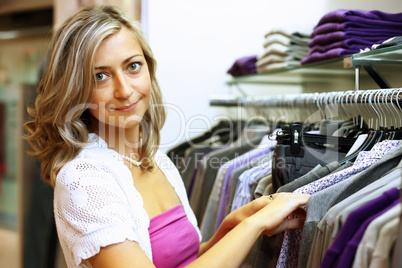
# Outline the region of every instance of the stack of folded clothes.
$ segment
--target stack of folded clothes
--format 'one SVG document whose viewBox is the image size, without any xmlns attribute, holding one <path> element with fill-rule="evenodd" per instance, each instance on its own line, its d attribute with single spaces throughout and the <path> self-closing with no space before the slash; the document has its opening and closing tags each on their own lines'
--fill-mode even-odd
<svg viewBox="0 0 402 268">
<path fill-rule="evenodd" d="M 313 31 L 309 44 L 310 50 L 306 58 L 300 62 L 304 64 L 345 56 L 360 52 L 359 51 L 376 43 L 380 43 L 392 37 L 402 35 L 402 13 L 391 14 L 376 10 L 367 11 L 365 10 L 354 10 L 341 9 L 330 12 L 322 17 Z"/>
<path fill-rule="evenodd" d="M 286 68 L 286 64 L 285 62 L 287 54 L 286 53 L 289 47 L 290 41 L 290 34 L 284 31 L 280 30 L 274 30 L 265 34 L 264 42 L 263 44 L 264 50 L 263 54 L 258 57 L 256 65 L 257 65 L 257 73 L 262 73 L 280 69 Z"/>
<path fill-rule="evenodd" d="M 290 68 L 295 67 L 301 65 L 301 60 L 305 58 L 307 55 L 310 49 L 308 45 L 308 44 L 311 39 L 309 34 L 298 32 L 293 32 L 291 35 L 290 42 L 289 46 L 286 52 L 287 56 L 286 55 L 287 68 Z"/>
<path fill-rule="evenodd" d="M 257 73 L 264 73 L 276 70 L 294 67 L 300 65 L 300 61 L 306 56 L 309 50 L 308 43 L 310 39 L 310 35 L 297 32 L 290 34 L 282 30 L 272 30 L 265 35 L 264 43 L 263 44 L 264 50 L 263 54 L 259 56 L 256 64 L 257 66 Z"/>
</svg>

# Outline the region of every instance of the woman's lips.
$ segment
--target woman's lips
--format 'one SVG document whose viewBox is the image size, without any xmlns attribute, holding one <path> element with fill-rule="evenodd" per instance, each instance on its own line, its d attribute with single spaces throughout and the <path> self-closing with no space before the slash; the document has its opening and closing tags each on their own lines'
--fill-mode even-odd
<svg viewBox="0 0 402 268">
<path fill-rule="evenodd" d="M 138 101 L 134 103 L 129 105 L 124 106 L 117 108 L 115 108 L 112 110 L 124 112 L 128 112 L 134 110 L 136 106 L 138 103 Z"/>
</svg>

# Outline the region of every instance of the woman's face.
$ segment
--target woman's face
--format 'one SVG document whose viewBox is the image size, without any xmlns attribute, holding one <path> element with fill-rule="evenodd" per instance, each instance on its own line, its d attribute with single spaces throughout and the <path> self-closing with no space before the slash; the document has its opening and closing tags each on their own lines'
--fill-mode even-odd
<svg viewBox="0 0 402 268">
<path fill-rule="evenodd" d="M 94 127 L 99 130 L 99 123 L 111 128 L 138 128 L 141 121 L 145 113 L 148 108 L 151 90 L 151 80 L 147 64 L 141 47 L 134 34 L 124 27 L 120 31 L 110 36 L 102 42 L 95 55 L 94 67 L 96 80 L 94 84 L 90 113 L 98 120 L 98 126 Z"/>
</svg>

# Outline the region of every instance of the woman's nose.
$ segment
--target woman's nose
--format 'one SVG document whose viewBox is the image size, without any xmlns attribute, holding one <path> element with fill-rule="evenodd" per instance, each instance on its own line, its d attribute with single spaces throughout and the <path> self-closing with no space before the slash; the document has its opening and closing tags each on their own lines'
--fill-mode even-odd
<svg viewBox="0 0 402 268">
<path fill-rule="evenodd" d="M 115 88 L 114 93 L 116 98 L 128 98 L 133 94 L 133 90 L 130 85 L 126 78 L 125 79 L 124 74 L 119 74 L 121 73 L 117 74 L 116 74 L 114 78 L 114 86 Z"/>
</svg>

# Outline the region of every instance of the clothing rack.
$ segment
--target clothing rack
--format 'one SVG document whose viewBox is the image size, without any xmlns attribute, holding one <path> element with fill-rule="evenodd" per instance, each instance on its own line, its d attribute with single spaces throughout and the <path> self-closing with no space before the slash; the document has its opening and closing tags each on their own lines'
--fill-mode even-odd
<svg viewBox="0 0 402 268">
<path fill-rule="evenodd" d="M 287 94 L 283 95 L 242 97 L 212 97 L 210 100 L 210 106 L 236 107 L 238 106 L 251 107 L 249 106 L 266 107 L 274 106 L 277 107 L 290 107 L 301 106 L 309 104 L 321 105 L 326 104 L 332 104 L 336 103 L 340 104 L 357 103 L 373 103 L 376 101 L 379 103 L 383 103 L 396 104 L 401 110 L 402 102 L 402 88 L 394 88 L 392 89 L 358 90 L 354 91 L 340 91 L 316 93 Z"/>
<path fill-rule="evenodd" d="M 270 121 L 283 121 L 287 122 L 298 121 L 303 121 L 316 122 L 323 119 L 348 119 L 352 118 L 356 125 L 363 125 L 363 120 L 372 129 L 402 127 L 402 88 L 396 88 L 392 89 L 385 89 L 345 91 L 314 93 L 291 94 L 272 96 L 260 96 L 213 98 L 210 99 L 210 106 L 235 107 L 240 107 L 252 112 L 256 115 L 260 115 L 266 118 L 274 118 Z"/>
</svg>

